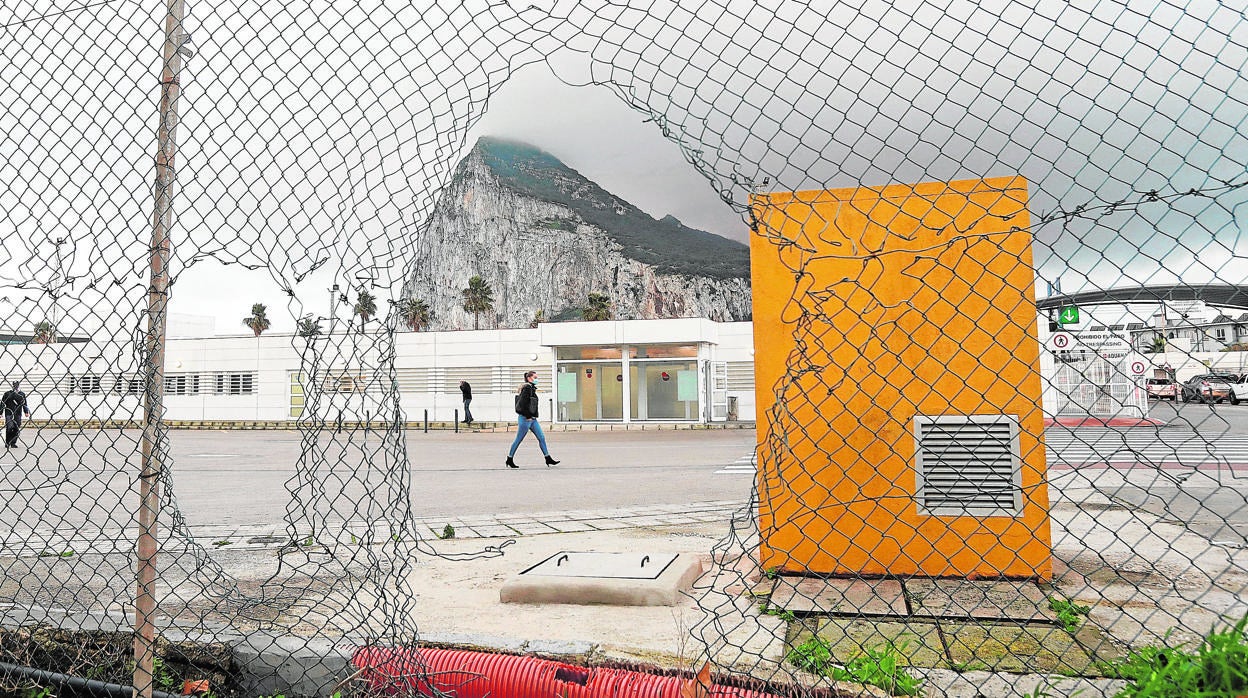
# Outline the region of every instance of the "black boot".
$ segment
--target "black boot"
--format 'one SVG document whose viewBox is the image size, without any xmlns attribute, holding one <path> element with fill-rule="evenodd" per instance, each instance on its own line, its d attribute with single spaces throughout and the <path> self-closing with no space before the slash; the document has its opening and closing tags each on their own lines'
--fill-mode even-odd
<svg viewBox="0 0 1248 698">
<path fill-rule="evenodd" d="M 505 462 L 506 466 L 510 468 L 516 468 L 520 467 L 514 463 L 512 456 L 508 456 Z"/>
<path fill-rule="evenodd" d="M 561 462 L 554 459 L 549 455 L 545 455 L 545 463 L 548 467 L 556 465 Z"/>
</svg>

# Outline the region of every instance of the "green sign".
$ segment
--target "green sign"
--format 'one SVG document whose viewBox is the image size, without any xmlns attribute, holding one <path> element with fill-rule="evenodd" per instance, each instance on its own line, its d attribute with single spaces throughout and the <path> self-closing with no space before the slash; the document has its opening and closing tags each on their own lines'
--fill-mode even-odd
<svg viewBox="0 0 1248 698">
<path fill-rule="evenodd" d="M 1060 324 L 1076 324 L 1080 322 L 1080 317 L 1079 308 L 1076 306 L 1061 307 L 1058 320 Z"/>
<path fill-rule="evenodd" d="M 558 401 L 561 403 L 577 402 L 577 382 L 578 374 L 570 372 L 558 373 L 557 393 L 558 391 Z"/>
<path fill-rule="evenodd" d="M 696 370 L 678 370 L 676 373 L 678 393 L 677 398 L 678 401 L 694 401 L 698 399 L 697 389 L 698 377 Z"/>
</svg>

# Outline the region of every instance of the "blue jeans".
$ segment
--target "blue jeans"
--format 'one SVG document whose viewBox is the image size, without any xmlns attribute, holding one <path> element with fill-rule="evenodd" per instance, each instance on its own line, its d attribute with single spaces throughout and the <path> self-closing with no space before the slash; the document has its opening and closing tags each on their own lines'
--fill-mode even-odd
<svg viewBox="0 0 1248 698">
<path fill-rule="evenodd" d="M 549 456 L 547 446 L 542 428 L 536 418 L 531 419 L 523 416 L 518 416 L 518 428 L 516 436 L 510 448 L 509 457 L 514 457 L 519 446 L 530 430 L 536 435 L 543 454 Z"/>
</svg>

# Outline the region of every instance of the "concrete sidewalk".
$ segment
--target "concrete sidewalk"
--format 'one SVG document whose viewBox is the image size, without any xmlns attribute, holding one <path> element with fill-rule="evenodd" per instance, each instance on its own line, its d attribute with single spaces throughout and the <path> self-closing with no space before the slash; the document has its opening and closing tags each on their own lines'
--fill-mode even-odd
<svg viewBox="0 0 1248 698">
<path fill-rule="evenodd" d="M 455 520 L 456 538 L 428 541 L 438 554 L 418 554 L 397 593 L 415 598 L 403 626 L 418 628 L 421 641 L 430 645 L 534 654 L 588 664 L 645 664 L 663 667 L 692 667 L 708 655 L 719 670 L 761 680 L 835 688 L 843 695 L 878 695 L 873 689 L 849 686 L 796 671 L 784 661 L 789 649 L 815 633 L 833 645 L 839 662 L 889 641 L 908 642 L 904 655 L 909 672 L 924 679 L 925 696 L 1017 696 L 1041 690 L 1051 696 L 1112 696 L 1122 683 L 1105 677 L 1099 662 L 1115 662 L 1129 647 L 1194 641 L 1213 627 L 1248 614 L 1248 550 L 1220 546 L 1181 525 L 1110 500 L 1088 482 L 1067 476 L 1052 505 L 1056 575 L 1052 584 L 1010 590 L 983 592 L 983 603 L 999 603 L 994 614 L 972 606 L 950 609 L 957 594 L 914 580 L 849 583 L 788 577 L 768 580 L 752 562 L 753 530 L 742 530 L 744 502 L 721 501 L 691 505 L 526 515 L 519 519 Z M 711 572 L 692 595 L 674 606 L 593 606 L 501 603 L 499 591 L 508 578 L 555 554 L 570 551 L 697 554 Z M 262 693 L 311 694 L 344 678 L 351 641 L 308 640 L 298 635 L 260 640 L 228 628 L 197 628 L 218 640 L 236 636 L 236 659 L 250 668 Z M 290 540 L 270 530 L 273 540 L 217 546 L 211 553 L 244 590 L 255 589 L 273 574 L 276 551 Z M 380 602 L 331 590 L 318 598 L 305 598 L 276 620 L 298 631 L 302 611 L 312 607 L 365 609 L 359 628 L 393 625 Z M 1046 606 L 1051 597 L 1091 607 L 1075 631 L 1063 631 Z M 502 549 L 502 556 L 453 559 L 489 548 Z M 230 536 L 264 538 L 265 532 L 235 529 Z M 116 622 L 124 626 L 128 615 L 115 608 Z M 735 514 L 738 538 L 727 539 Z M 434 520 L 425 524 L 436 534 L 444 524 Z M 877 602 L 885 593 L 893 595 L 883 608 Z M 501 525 L 507 535 L 486 537 Z"/>
<path fill-rule="evenodd" d="M 1235 621 L 1248 613 L 1248 550 L 1226 548 L 1179 525 L 1111 501 L 1093 487 L 1069 483 L 1052 504 L 1055 574 L 1053 583 L 1004 591 L 998 582 L 971 583 L 995 587 L 987 593 L 973 588 L 980 605 L 949 608 L 958 595 L 933 597 L 929 582 L 900 580 L 905 594 L 895 613 L 872 606 L 864 596 L 843 596 L 839 609 L 827 603 L 828 583 L 798 578 L 764 579 L 746 556 L 754 542 L 744 540 L 710 555 L 727 534 L 727 517 L 714 523 L 652 523 L 611 530 L 523 535 L 498 558 L 456 562 L 433 558 L 424 560 L 410 577 L 420 596 L 415 619 L 426 642 L 509 651 L 569 654 L 586 662 L 647 662 L 667 666 L 691 666 L 708 652 L 719 667 L 759 679 L 829 686 L 829 680 L 798 673 L 783 662 L 790 648 L 815 631 L 848 655 L 889 640 L 910 642 L 911 673 L 924 678 L 926 695 L 963 697 L 1017 695 L 1042 689 L 1050 695 L 1112 696 L 1123 684 L 1105 677 L 1102 662 L 1114 663 L 1131 647 L 1195 641 L 1217 625 Z M 707 575 L 695 595 L 675 607 L 629 607 L 502 604 L 498 592 L 505 579 L 561 551 L 699 553 L 719 576 Z M 1047 603 L 1052 597 L 1091 607 L 1088 615 L 1072 633 L 1062 629 Z M 437 548 L 453 553 L 471 551 L 485 540 L 440 541 Z M 690 637 L 694 627 L 710 647 Z M 785 605 L 798 613 L 784 618 Z M 718 617 L 711 625 L 704 609 Z"/>
</svg>

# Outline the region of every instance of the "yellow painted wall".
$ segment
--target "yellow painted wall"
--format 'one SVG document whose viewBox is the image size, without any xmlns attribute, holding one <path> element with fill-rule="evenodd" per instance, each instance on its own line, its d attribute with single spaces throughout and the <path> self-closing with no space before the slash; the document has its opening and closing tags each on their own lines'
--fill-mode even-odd
<svg viewBox="0 0 1248 698">
<path fill-rule="evenodd" d="M 755 195 L 750 202 L 758 224 L 751 242 L 759 448 L 761 566 L 797 572 L 982 577 L 1051 577 L 1051 552 L 1033 267 L 1025 179 L 1010 177 L 912 185 Z M 1003 414 L 1019 419 L 1024 507 L 1019 517 L 921 516 L 916 503 L 914 415 Z"/>
</svg>

